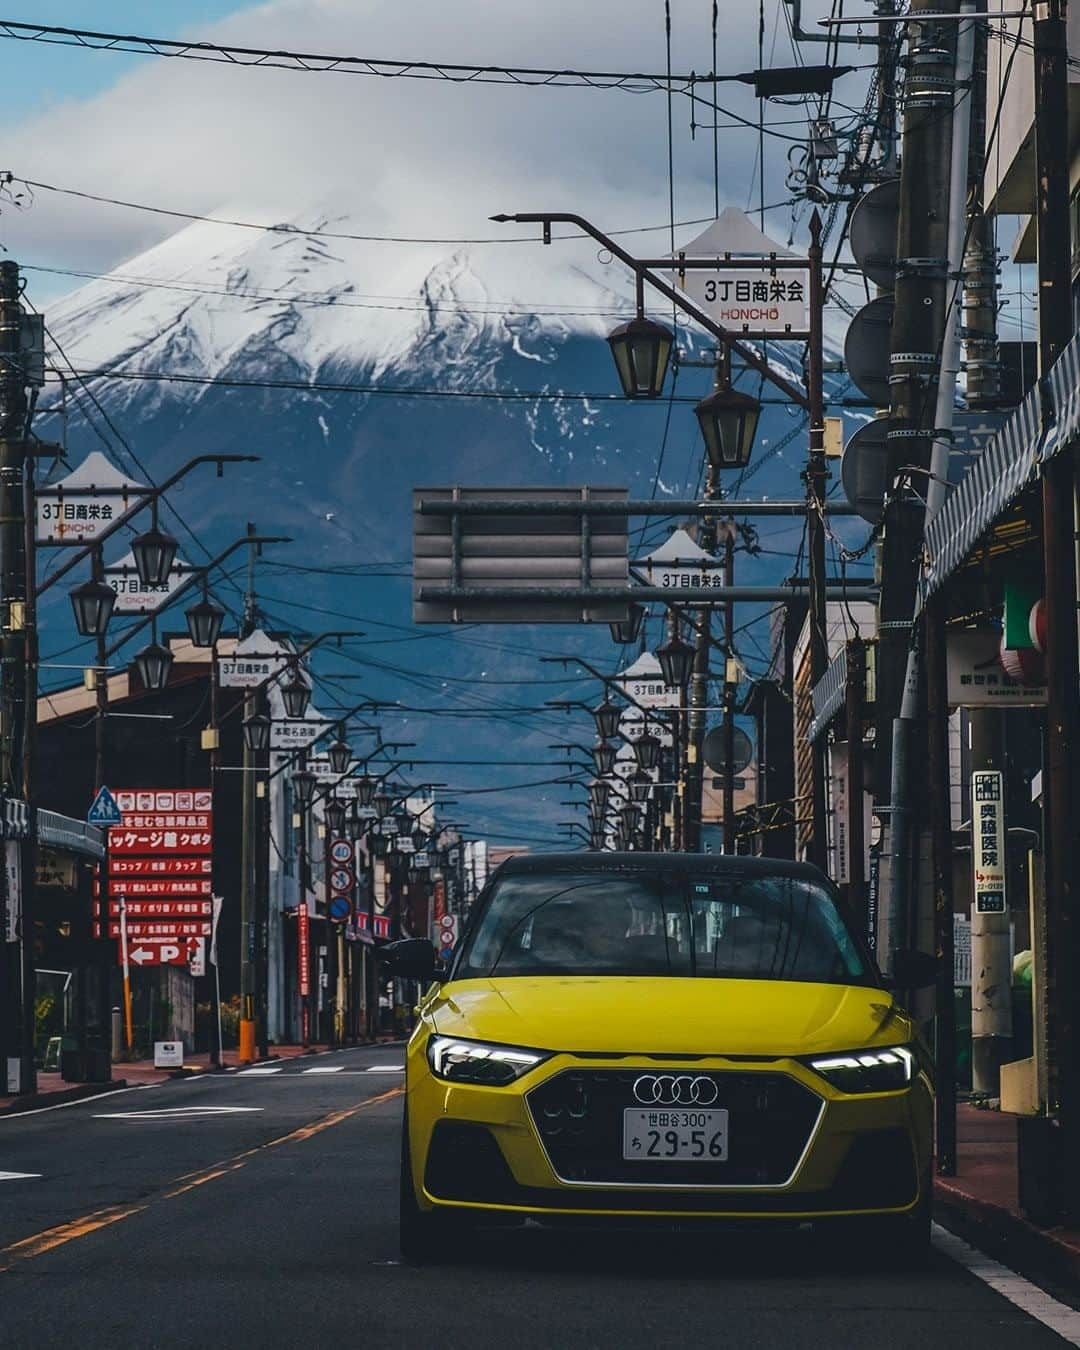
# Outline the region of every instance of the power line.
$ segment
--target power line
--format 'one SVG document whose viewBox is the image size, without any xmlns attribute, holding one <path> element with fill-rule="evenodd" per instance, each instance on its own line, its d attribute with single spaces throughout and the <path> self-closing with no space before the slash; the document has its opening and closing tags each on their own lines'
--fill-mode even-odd
<svg viewBox="0 0 1080 1350">
<path fill-rule="evenodd" d="M 15 40 L 208 62 L 244 67 L 274 68 L 314 73 L 340 73 L 392 78 L 433 79 L 461 83 L 489 83 L 552 87 L 585 87 L 647 93 L 674 87 L 685 93 L 695 84 L 713 85 L 741 78 L 734 76 L 632 73 L 393 60 L 230 45 L 203 41 L 193 42 L 0 20 L 0 36 Z"/>
<path fill-rule="evenodd" d="M 423 237 L 356 233 L 323 229 L 305 229 L 283 221 L 269 224 L 151 205 L 28 179 L 6 171 L 0 173 L 0 186 L 9 192 L 11 184 L 22 184 L 33 191 L 38 190 L 112 206 L 192 222 L 213 224 L 267 233 L 293 235 L 298 237 L 369 243 L 377 242 L 401 244 L 456 246 L 537 243 L 535 235 L 470 238 Z M 612 237 L 669 231 L 671 222 L 658 225 L 622 228 L 606 232 Z M 676 221 L 676 229 L 711 223 L 712 216 Z M 553 241 L 581 239 L 580 233 L 552 234 Z M 764 208 L 769 211 L 790 205 L 796 199 L 788 198 Z M 15 205 L 27 206 L 16 199 Z"/>
</svg>

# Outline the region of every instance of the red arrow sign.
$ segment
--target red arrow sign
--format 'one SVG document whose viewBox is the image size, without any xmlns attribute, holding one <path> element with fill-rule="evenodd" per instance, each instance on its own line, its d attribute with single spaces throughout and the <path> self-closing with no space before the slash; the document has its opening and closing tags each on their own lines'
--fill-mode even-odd
<svg viewBox="0 0 1080 1350">
<path fill-rule="evenodd" d="M 190 956 L 190 943 L 201 939 L 181 939 L 176 942 L 153 945 L 143 942 L 129 943 L 128 961 L 137 967 L 149 966 L 172 965 L 180 966 L 189 964 Z M 122 964 L 121 944 L 117 943 L 117 963 Z"/>
</svg>

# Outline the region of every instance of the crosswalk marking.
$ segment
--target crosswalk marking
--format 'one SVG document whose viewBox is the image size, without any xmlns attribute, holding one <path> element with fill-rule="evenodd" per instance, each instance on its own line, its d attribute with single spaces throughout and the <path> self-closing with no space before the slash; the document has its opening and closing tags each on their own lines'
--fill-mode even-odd
<svg viewBox="0 0 1080 1350">
<path fill-rule="evenodd" d="M 343 1065 L 336 1066 L 315 1066 L 301 1071 L 305 1074 L 325 1074 L 338 1073 L 342 1071 L 344 1067 Z"/>
<path fill-rule="evenodd" d="M 368 1067 L 366 1072 L 371 1073 L 397 1073 L 404 1072 L 405 1066 L 396 1064 L 391 1065 L 376 1065 Z"/>
<path fill-rule="evenodd" d="M 263 1076 L 281 1073 L 283 1066 L 269 1066 L 267 1067 L 257 1067 L 240 1070 L 239 1076 L 247 1076 L 256 1075 Z"/>
</svg>

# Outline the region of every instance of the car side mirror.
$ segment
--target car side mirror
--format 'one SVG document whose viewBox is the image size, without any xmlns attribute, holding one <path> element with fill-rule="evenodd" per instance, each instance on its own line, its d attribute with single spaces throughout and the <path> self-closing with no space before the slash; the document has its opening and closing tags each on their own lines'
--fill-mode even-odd
<svg viewBox="0 0 1080 1350">
<path fill-rule="evenodd" d="M 408 938 L 386 943 L 378 952 L 378 958 L 387 966 L 393 975 L 403 978 L 415 979 L 422 982 L 434 980 L 437 976 L 435 948 L 429 940 L 424 938 Z"/>
<path fill-rule="evenodd" d="M 935 985 L 938 975 L 938 962 L 936 957 L 928 953 L 911 949 L 901 949 L 894 954 L 892 974 L 887 981 L 889 987 L 896 989 L 917 989 Z"/>
</svg>

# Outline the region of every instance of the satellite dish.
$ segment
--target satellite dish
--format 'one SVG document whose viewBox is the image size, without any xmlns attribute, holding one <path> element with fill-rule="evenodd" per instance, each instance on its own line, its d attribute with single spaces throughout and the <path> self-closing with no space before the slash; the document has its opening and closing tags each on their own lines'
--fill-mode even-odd
<svg viewBox="0 0 1080 1350">
<path fill-rule="evenodd" d="M 888 418 L 879 418 L 860 427 L 846 444 L 841 461 L 841 480 L 846 499 L 863 519 L 875 525 L 881 517 L 887 477 L 887 433 L 890 423 Z"/>
<path fill-rule="evenodd" d="M 707 765 L 716 773 L 724 773 L 726 769 L 726 760 L 724 752 L 724 729 L 721 724 L 709 730 L 705 737 L 703 745 L 703 757 Z M 742 773 L 750 763 L 753 755 L 753 748 L 749 736 L 737 726 L 734 730 L 734 774 Z"/>
<path fill-rule="evenodd" d="M 845 338 L 844 359 L 848 375 L 859 390 L 878 407 L 888 408 L 890 400 L 889 374 L 890 368 L 890 338 L 894 304 L 892 296 L 881 296 L 869 302 L 852 319 Z"/>
<path fill-rule="evenodd" d="M 856 262 L 870 281 L 878 286 L 891 291 L 895 288 L 897 259 L 897 239 L 899 212 L 899 179 L 894 178 L 877 185 L 862 198 L 853 210 L 849 230 L 849 243 Z"/>
</svg>

